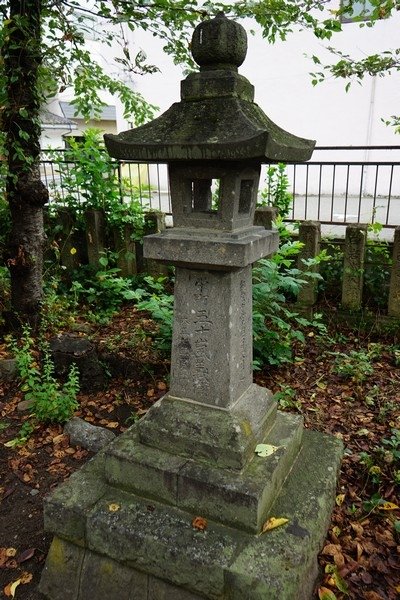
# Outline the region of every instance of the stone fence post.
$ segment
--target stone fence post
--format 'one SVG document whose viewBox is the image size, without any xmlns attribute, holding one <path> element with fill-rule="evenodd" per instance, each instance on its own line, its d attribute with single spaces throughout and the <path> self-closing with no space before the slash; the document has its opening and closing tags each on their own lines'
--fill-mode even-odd
<svg viewBox="0 0 400 600">
<path fill-rule="evenodd" d="M 395 229 L 392 258 L 393 258 L 390 282 L 388 306 L 388 315 L 391 317 L 400 318 L 400 226 Z"/>
<path fill-rule="evenodd" d="M 302 261 L 317 257 L 320 250 L 321 226 L 319 222 L 313 221 L 305 221 L 300 224 L 299 229 L 299 240 L 303 245 L 298 256 L 298 269 L 305 272 L 316 273 L 318 269 L 317 265 L 309 267 Z M 317 291 L 318 283 L 317 279 L 310 276 L 304 275 L 303 278 L 305 282 L 300 289 L 297 300 L 298 305 L 305 308 L 310 308 L 315 304 L 317 297 Z"/>
<path fill-rule="evenodd" d="M 357 311 L 361 309 L 363 288 L 365 253 L 367 234 L 367 224 L 349 224 L 346 229 L 344 256 L 342 292 L 342 307 L 347 310 Z"/>
<path fill-rule="evenodd" d="M 99 268 L 99 261 L 102 255 L 105 251 L 105 218 L 103 210 L 89 210 L 85 212 L 86 228 L 86 235 L 88 258 L 88 263 L 95 268 Z"/>
<path fill-rule="evenodd" d="M 264 206 L 262 207 L 257 207 L 255 211 L 254 222 L 254 226 L 262 226 L 268 230 L 272 229 L 272 224 L 276 219 L 278 215 L 278 209 L 273 206 Z"/>
</svg>

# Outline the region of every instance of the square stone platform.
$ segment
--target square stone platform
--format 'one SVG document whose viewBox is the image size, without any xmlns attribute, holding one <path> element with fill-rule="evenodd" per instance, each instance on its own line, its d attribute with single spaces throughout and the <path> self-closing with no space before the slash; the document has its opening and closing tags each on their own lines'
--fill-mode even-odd
<svg viewBox="0 0 400 600">
<path fill-rule="evenodd" d="M 303 431 L 301 417 L 280 412 L 263 440 L 277 449 L 267 458 L 255 455 L 242 471 L 231 470 L 145 446 L 140 442 L 137 424 L 120 436 L 50 496 L 45 506 L 45 529 L 55 534 L 40 585 L 41 592 L 50 600 L 197 600 L 201 598 L 236 600 L 310 600 L 317 572 L 316 556 L 324 541 L 335 496 L 336 478 L 343 446 L 339 440 L 317 432 Z M 263 523 L 271 516 L 288 518 L 288 524 L 260 535 Z M 194 528 L 191 523 L 197 515 L 208 521 L 204 532 Z"/>
</svg>

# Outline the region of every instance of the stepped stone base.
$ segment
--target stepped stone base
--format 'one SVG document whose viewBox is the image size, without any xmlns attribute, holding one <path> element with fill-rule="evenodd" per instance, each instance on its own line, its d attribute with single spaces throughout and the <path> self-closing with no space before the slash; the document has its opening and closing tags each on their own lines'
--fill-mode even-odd
<svg viewBox="0 0 400 600">
<path fill-rule="evenodd" d="M 343 448 L 337 439 L 316 432 L 304 431 L 301 441 L 301 423 L 291 415 L 278 413 L 276 422 L 264 441 L 282 448 L 267 458 L 255 457 L 241 474 L 223 469 L 224 477 L 218 480 L 218 469 L 146 447 L 147 463 L 140 464 L 145 449 L 137 440 L 137 428 L 133 427 L 100 453 L 49 498 L 45 511 L 45 527 L 55 534 L 39 588 L 49 600 L 194 600 L 201 598 L 235 600 L 310 600 L 317 570 L 316 556 L 324 541 L 334 500 L 337 473 Z M 289 518 L 288 524 L 263 534 L 255 533 L 269 516 Z M 207 527 L 203 532 L 192 527 L 195 516 L 207 517 Z"/>
</svg>

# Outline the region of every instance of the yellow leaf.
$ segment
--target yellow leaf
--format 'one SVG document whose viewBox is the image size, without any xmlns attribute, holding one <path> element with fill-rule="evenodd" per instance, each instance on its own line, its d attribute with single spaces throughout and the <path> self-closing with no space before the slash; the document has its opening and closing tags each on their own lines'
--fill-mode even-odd
<svg viewBox="0 0 400 600">
<path fill-rule="evenodd" d="M 341 529 L 337 526 L 334 526 L 332 529 L 333 534 L 337 537 L 339 537 L 341 533 Z"/>
<path fill-rule="evenodd" d="M 318 594 L 319 600 L 337 600 L 336 596 L 332 591 L 327 588 L 321 586 L 318 590 Z"/>
<path fill-rule="evenodd" d="M 275 446 L 267 444 L 258 444 L 255 449 L 255 452 L 258 456 L 263 457 L 267 457 L 271 455 L 279 449 L 279 446 Z"/>
<path fill-rule="evenodd" d="M 111 512 L 117 512 L 122 507 L 119 504 L 115 503 L 110 503 L 108 506 L 108 510 Z"/>
<path fill-rule="evenodd" d="M 319 389 L 326 390 L 327 386 L 327 384 L 326 383 L 322 381 L 318 381 L 317 384 L 316 384 Z"/>
<path fill-rule="evenodd" d="M 398 510 L 400 507 L 397 505 L 393 503 L 389 502 L 386 502 L 379 506 L 380 511 L 381 510 L 389 510 L 387 511 L 394 510 Z"/>
<path fill-rule="evenodd" d="M 70 254 L 73 255 L 75 255 L 77 252 L 76 248 L 74 247 L 73 246 L 70 250 Z"/>
<path fill-rule="evenodd" d="M 341 506 L 342 505 L 345 498 L 345 494 L 339 494 L 338 496 L 337 494 L 335 501 L 337 506 Z"/>
<path fill-rule="evenodd" d="M 262 528 L 262 533 L 266 533 L 265 532 L 276 528 L 280 526 L 284 525 L 289 522 L 289 519 L 281 517 L 276 518 L 274 517 L 270 517 L 264 524 Z"/>
<path fill-rule="evenodd" d="M 4 589 L 4 594 L 8 597 L 14 598 L 16 589 L 21 582 L 21 580 L 20 579 L 8 584 Z"/>
<path fill-rule="evenodd" d="M 395 591 L 398 593 L 400 593 L 400 585 L 398 585 L 397 587 L 396 585 Z"/>
<path fill-rule="evenodd" d="M 17 553 L 17 550 L 15 548 L 11 547 L 10 547 L 6 549 L 5 553 L 7 557 L 15 557 Z"/>
</svg>

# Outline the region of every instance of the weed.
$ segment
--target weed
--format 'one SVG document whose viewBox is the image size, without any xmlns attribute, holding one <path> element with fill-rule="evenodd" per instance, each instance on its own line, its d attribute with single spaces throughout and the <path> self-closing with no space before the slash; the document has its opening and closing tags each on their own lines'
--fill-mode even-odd
<svg viewBox="0 0 400 600">
<path fill-rule="evenodd" d="M 364 382 L 374 371 L 371 361 L 371 356 L 366 352 L 352 350 L 349 354 L 337 352 L 331 354 L 335 356 L 335 360 L 333 368 L 333 372 L 344 378 L 352 379 L 358 385 Z"/>
<path fill-rule="evenodd" d="M 82 302 L 97 310 L 91 313 L 95 322 L 107 322 L 110 318 L 124 301 L 138 299 L 138 295 L 136 291 L 132 289 L 132 280 L 119 276 L 120 269 L 111 266 L 113 257 L 109 255 L 105 255 L 100 258 L 99 262 L 102 268 L 95 273 L 89 267 L 83 268 L 76 272 L 70 288 L 70 292 L 73 296 L 73 301 L 76 305 Z"/>
<path fill-rule="evenodd" d="M 270 166 L 267 171 L 267 176 L 265 181 L 266 185 L 265 189 L 260 194 L 261 200 L 258 204 L 258 206 L 275 206 L 278 210 L 279 215 L 283 220 L 288 216 L 293 200 L 293 196 L 289 192 L 289 181 L 286 172 L 286 165 L 282 163 L 278 163 L 278 165 Z"/>
<path fill-rule="evenodd" d="M 295 400 L 296 396 L 296 391 L 291 387 L 286 385 L 282 385 L 281 390 L 274 395 L 274 398 L 277 402 L 280 409 L 295 409 L 301 412 L 301 404 L 299 400 Z"/>
<path fill-rule="evenodd" d="M 26 400 L 30 401 L 32 413 L 37 420 L 43 422 L 64 422 L 71 416 L 78 406 L 76 398 L 79 387 L 79 376 L 77 367 L 73 365 L 70 370 L 67 380 L 63 386 L 57 381 L 54 375 L 54 365 L 51 359 L 49 345 L 44 339 L 40 339 L 39 346 L 42 356 L 41 364 L 36 360 L 33 349 L 37 343 L 31 335 L 29 328 L 24 327 L 22 337 L 22 345 L 18 346 L 16 342 L 11 343 L 14 352 L 18 371 L 22 381 L 21 389 L 24 393 Z"/>
<path fill-rule="evenodd" d="M 0 421 L 0 434 L 3 430 L 4 432 L 10 425 L 10 423 L 4 421 Z"/>
<path fill-rule="evenodd" d="M 305 277 L 320 277 L 311 271 L 304 272 L 292 266 L 302 245 L 298 242 L 288 242 L 283 244 L 276 254 L 272 258 L 260 260 L 253 270 L 253 338 L 255 362 L 255 368 L 259 368 L 265 364 L 277 365 L 293 360 L 292 347 L 295 342 L 305 343 L 304 328 L 311 327 L 315 328 L 317 332 L 323 333 L 326 329 L 320 321 L 320 315 L 315 315 L 312 321 L 302 317 L 297 313 L 289 309 L 285 302 L 291 299 L 295 299 L 301 287 L 305 282 Z"/>
<path fill-rule="evenodd" d="M 4 444 L 7 448 L 12 448 L 24 445 L 28 440 L 34 430 L 34 425 L 29 421 L 25 421 L 21 427 L 19 432 L 17 436 L 11 440 L 10 440 Z"/>
</svg>

